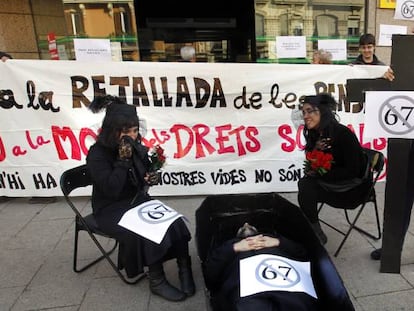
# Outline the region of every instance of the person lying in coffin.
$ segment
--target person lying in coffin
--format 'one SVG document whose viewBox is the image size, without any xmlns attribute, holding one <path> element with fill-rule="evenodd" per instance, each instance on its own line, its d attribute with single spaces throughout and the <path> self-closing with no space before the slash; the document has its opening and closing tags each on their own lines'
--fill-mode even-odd
<svg viewBox="0 0 414 311">
<path fill-rule="evenodd" d="M 306 250 L 302 245 L 279 235 L 260 234 L 255 227 L 245 223 L 237 232 L 235 238 L 228 240 L 211 250 L 204 263 L 204 274 L 206 283 L 211 291 L 214 310 L 261 311 L 273 310 L 284 311 L 318 310 L 318 306 L 316 294 L 310 274 L 310 260 Z"/>
</svg>

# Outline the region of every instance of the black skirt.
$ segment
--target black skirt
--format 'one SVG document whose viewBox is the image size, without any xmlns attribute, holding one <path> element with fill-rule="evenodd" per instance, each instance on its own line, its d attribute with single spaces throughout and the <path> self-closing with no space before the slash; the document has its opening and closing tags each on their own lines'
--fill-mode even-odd
<svg viewBox="0 0 414 311">
<path fill-rule="evenodd" d="M 140 274 L 144 271 L 144 267 L 156 263 L 180 256 L 185 256 L 188 251 L 188 242 L 191 238 L 191 234 L 182 218 L 175 220 L 168 229 L 162 241 L 158 244 L 143 237 L 117 224 L 124 213 L 132 207 L 122 208 L 117 208 L 108 208 L 100 211 L 95 217 L 99 227 L 103 232 L 117 239 L 120 243 L 118 255 L 118 267 L 125 270 L 127 276 L 131 278 Z"/>
</svg>

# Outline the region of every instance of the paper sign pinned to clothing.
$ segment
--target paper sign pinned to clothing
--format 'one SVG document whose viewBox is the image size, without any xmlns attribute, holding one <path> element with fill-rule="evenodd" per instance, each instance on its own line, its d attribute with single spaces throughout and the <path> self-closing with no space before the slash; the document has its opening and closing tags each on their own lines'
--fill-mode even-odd
<svg viewBox="0 0 414 311">
<path fill-rule="evenodd" d="M 277 291 L 304 292 L 315 298 L 318 298 L 312 280 L 310 272 L 310 262 L 303 262 L 289 259 L 285 257 L 269 254 L 262 254 L 253 256 L 240 260 L 240 297 L 243 297 L 266 291 Z"/>
<path fill-rule="evenodd" d="M 139 235 L 148 239 L 158 244 L 160 244 L 171 224 L 177 219 L 184 216 L 165 204 L 158 200 L 150 200 L 139 205 L 129 210 L 123 215 L 118 224 L 123 227 L 138 234 Z"/>
</svg>

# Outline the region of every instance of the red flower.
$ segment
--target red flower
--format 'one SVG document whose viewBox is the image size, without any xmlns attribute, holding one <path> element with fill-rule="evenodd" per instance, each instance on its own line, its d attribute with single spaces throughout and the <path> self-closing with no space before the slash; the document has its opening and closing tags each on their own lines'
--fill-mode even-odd
<svg viewBox="0 0 414 311">
<path fill-rule="evenodd" d="M 157 146 L 154 146 L 150 153 L 151 167 L 151 171 L 157 171 L 161 169 L 164 165 L 166 161 L 166 157 L 164 154 L 164 149 L 159 145 L 155 145 Z"/>
<path fill-rule="evenodd" d="M 313 174 L 318 173 L 316 174 L 322 175 L 328 172 L 331 168 L 333 162 L 333 157 L 331 153 L 326 153 L 322 151 L 318 150 L 311 150 L 313 151 L 306 152 L 306 159 L 304 163 L 304 167 L 306 175 L 307 174 Z"/>
</svg>

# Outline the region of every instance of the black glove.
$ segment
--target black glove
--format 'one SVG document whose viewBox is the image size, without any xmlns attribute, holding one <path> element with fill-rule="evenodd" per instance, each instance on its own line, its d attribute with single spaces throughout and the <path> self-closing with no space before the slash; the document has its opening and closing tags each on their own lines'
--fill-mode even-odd
<svg viewBox="0 0 414 311">
<path fill-rule="evenodd" d="M 147 178 L 148 176 L 147 181 L 148 185 L 153 186 L 153 185 L 157 185 L 159 182 L 159 173 L 157 172 L 151 172 L 147 173 Z"/>
<path fill-rule="evenodd" d="M 132 139 L 128 136 L 126 135 L 122 137 L 119 144 L 118 152 L 118 156 L 120 160 L 125 161 L 131 159 L 132 155 L 132 145 L 131 143 Z"/>
<path fill-rule="evenodd" d="M 332 142 L 330 138 L 320 138 L 316 143 L 316 149 L 323 151 L 330 150 L 332 146 L 331 145 Z"/>
</svg>

